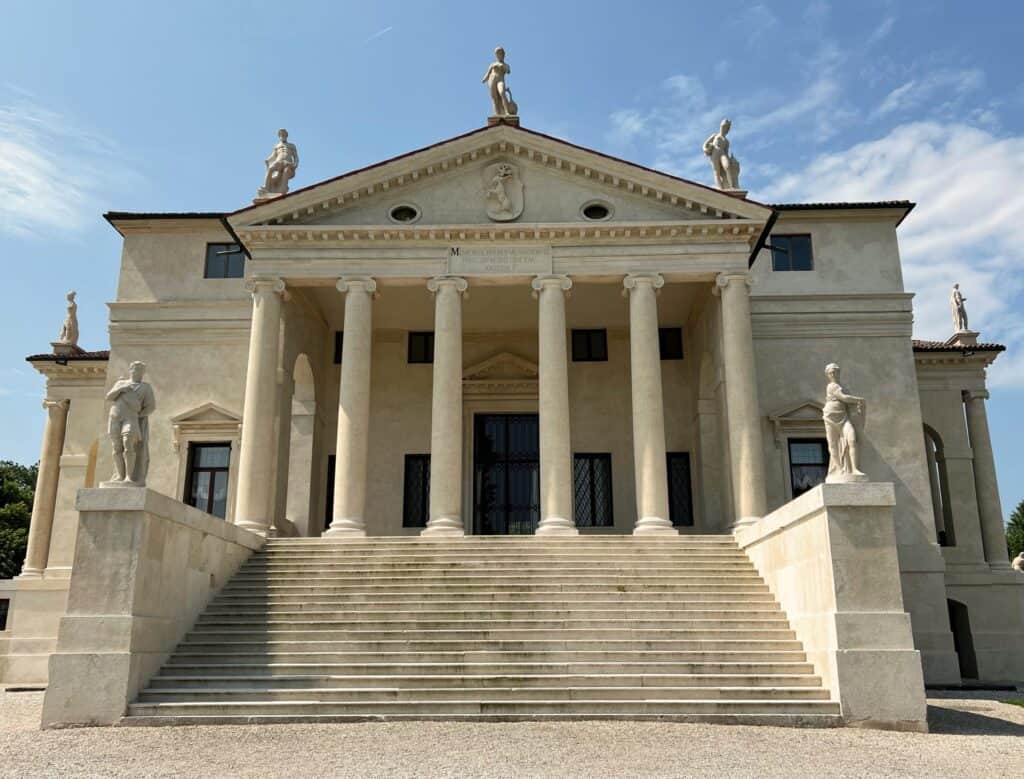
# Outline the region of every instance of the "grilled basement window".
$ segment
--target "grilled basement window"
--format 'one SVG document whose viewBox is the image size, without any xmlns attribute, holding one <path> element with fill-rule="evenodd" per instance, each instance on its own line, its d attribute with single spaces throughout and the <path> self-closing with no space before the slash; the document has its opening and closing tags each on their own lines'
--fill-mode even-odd
<svg viewBox="0 0 1024 779">
<path fill-rule="evenodd" d="M 772 249 L 772 271 L 813 271 L 813 257 L 811 237 L 808 233 L 799 235 L 772 235 L 770 242 Z"/>
<path fill-rule="evenodd" d="M 434 357 L 434 333 L 430 331 L 425 331 L 421 332 L 410 332 L 408 335 L 408 363 L 413 364 L 426 364 L 433 363 Z"/>
<path fill-rule="evenodd" d="M 190 443 L 189 448 L 188 468 L 185 493 L 185 502 L 205 512 L 223 519 L 226 515 L 230 456 L 230 443 Z"/>
<path fill-rule="evenodd" d="M 239 244 L 207 243 L 204 277 L 217 279 L 230 278 L 244 278 L 244 264 L 245 256 Z"/>
<path fill-rule="evenodd" d="M 659 339 L 660 360 L 682 360 L 684 355 L 683 352 L 683 343 L 682 328 L 676 327 L 671 327 L 667 328 L 659 328 L 658 334 Z"/>
<path fill-rule="evenodd" d="M 576 525 L 580 527 L 610 527 L 614 525 L 613 516 L 611 455 L 607 453 L 576 453 L 574 457 L 574 513 Z"/>
<path fill-rule="evenodd" d="M 669 452 L 667 456 L 667 468 L 670 518 L 673 526 L 685 526 L 689 527 L 694 525 L 692 498 L 692 491 L 690 465 L 690 457 L 688 452 Z"/>
<path fill-rule="evenodd" d="M 789 457 L 792 494 L 795 498 L 824 482 L 827 475 L 829 462 L 829 453 L 826 439 L 810 438 L 791 438 L 787 440 Z"/>
<path fill-rule="evenodd" d="M 572 334 L 572 361 L 577 362 L 607 361 L 607 335 L 605 329 L 573 329 Z"/>
<path fill-rule="evenodd" d="M 403 527 L 410 528 L 421 528 L 426 527 L 429 516 L 430 468 L 430 454 L 406 454 L 404 468 L 403 515 Z"/>
<path fill-rule="evenodd" d="M 334 336 L 334 350 L 333 361 L 335 365 L 340 365 L 342 361 L 343 345 L 343 331 L 335 331 Z"/>
</svg>

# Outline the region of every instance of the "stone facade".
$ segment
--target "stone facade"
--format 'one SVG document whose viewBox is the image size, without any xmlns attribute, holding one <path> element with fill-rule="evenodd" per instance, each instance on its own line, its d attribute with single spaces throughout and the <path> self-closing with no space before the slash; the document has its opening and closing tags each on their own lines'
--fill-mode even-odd
<svg viewBox="0 0 1024 779">
<path fill-rule="evenodd" d="M 1024 578 L 1009 569 L 984 408 L 985 371 L 1002 347 L 916 344 L 911 340 L 912 294 L 903 288 L 896 231 L 910 203 L 772 207 L 617 160 L 501 121 L 434 146 L 226 214 L 108 214 L 124 241 L 117 295 L 110 305 L 110 354 L 40 355 L 31 361 L 47 378 L 47 415 L 37 512 L 8 642 L 6 684 L 43 683 L 66 603 L 78 521 L 74 495 L 113 470 L 105 437 L 104 394 L 135 359 L 143 361 L 161 402 L 150 420 L 148 489 L 185 501 L 191 450 L 204 441 L 230 444 L 225 520 L 261 536 L 459 535 L 479 533 L 476 419 L 487 414 L 539 414 L 535 523 L 539 534 L 728 534 L 750 539 L 793 500 L 789 440 L 824 439 L 820 411 L 824 365 L 839 361 L 854 388 L 872 388 L 859 465 L 873 482 L 892 482 L 891 533 L 900 586 L 885 606 L 898 633 L 904 608 L 927 683 L 1024 679 Z M 602 453 L 611 459 L 612 522 L 599 528 L 574 523 L 573 453 Z M 427 527 L 403 527 L 406 455 L 431 454 Z M 693 524 L 672 524 L 667 452 L 688 455 Z M 813 270 L 775 272 L 769 247 L 777 236 L 811 236 Z M 208 245 L 240 243 L 247 253 L 245 278 L 204 278 Z M 607 360 L 572 360 L 573 330 L 605 330 Z M 658 328 L 682 328 L 682 359 L 660 359 Z M 410 361 L 410 333 L 433 332 L 432 362 Z M 905 641 L 898 662 L 917 656 Z"/>
</svg>

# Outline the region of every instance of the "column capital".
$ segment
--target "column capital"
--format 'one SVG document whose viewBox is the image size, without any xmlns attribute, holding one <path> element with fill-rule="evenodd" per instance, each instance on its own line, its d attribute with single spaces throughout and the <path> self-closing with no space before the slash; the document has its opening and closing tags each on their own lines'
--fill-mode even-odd
<svg viewBox="0 0 1024 779">
<path fill-rule="evenodd" d="M 371 277 L 342 277 L 337 280 L 336 285 L 337 291 L 344 293 L 362 291 L 376 297 L 377 289 L 377 282 Z"/>
<path fill-rule="evenodd" d="M 623 278 L 623 285 L 626 291 L 632 290 L 644 285 L 649 285 L 656 291 L 661 289 L 665 283 L 664 277 L 660 274 L 656 273 L 630 273 Z"/>
<path fill-rule="evenodd" d="M 557 288 L 566 293 L 572 288 L 573 282 L 569 276 L 560 274 L 542 274 L 536 276 L 531 282 L 534 298 L 538 297 L 540 291 L 545 288 Z"/>
<path fill-rule="evenodd" d="M 258 294 L 273 293 L 284 296 L 286 290 L 286 286 L 283 280 L 277 277 L 254 277 L 246 280 L 245 285 L 245 289 L 251 293 L 254 297 Z"/>
<path fill-rule="evenodd" d="M 723 289 L 734 283 L 745 283 L 748 289 L 752 287 L 754 282 L 752 277 L 749 273 L 740 271 L 724 272 L 717 275 L 715 279 L 715 285 L 712 290 L 713 294 L 719 295 Z"/>
<path fill-rule="evenodd" d="M 70 399 L 56 399 L 44 398 L 41 404 L 42 408 L 48 410 L 56 408 L 66 411 L 70 404 Z"/>
<path fill-rule="evenodd" d="M 974 401 L 978 400 L 985 401 L 990 398 L 990 394 L 988 390 L 964 390 L 961 394 L 964 402 Z"/>
<path fill-rule="evenodd" d="M 462 295 L 466 295 L 468 290 L 468 281 L 464 278 L 456 276 L 446 275 L 438 275 L 427 280 L 427 290 L 435 295 L 440 289 L 449 287 L 455 289 L 455 291 Z"/>
</svg>

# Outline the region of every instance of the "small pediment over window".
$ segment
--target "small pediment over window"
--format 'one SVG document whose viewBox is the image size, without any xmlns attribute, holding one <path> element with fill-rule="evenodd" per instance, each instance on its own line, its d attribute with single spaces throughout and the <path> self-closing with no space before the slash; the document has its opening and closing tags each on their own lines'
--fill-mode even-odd
<svg viewBox="0 0 1024 779">
<path fill-rule="evenodd" d="M 242 420 L 241 416 L 212 402 L 208 402 L 172 417 L 173 444 L 176 451 L 183 440 L 233 440 L 239 437 Z"/>
<path fill-rule="evenodd" d="M 781 447 L 785 438 L 792 436 L 816 436 L 825 434 L 822 418 L 823 405 L 815 400 L 806 400 L 800 403 L 781 409 L 767 416 L 773 425 L 775 442 L 777 446 Z"/>
</svg>

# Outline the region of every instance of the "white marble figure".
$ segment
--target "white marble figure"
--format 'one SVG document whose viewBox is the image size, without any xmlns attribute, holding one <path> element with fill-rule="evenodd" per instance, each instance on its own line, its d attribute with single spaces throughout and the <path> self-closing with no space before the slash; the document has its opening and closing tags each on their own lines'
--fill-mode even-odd
<svg viewBox="0 0 1024 779">
<path fill-rule="evenodd" d="M 709 159 L 714 174 L 716 187 L 723 190 L 740 190 L 739 178 L 740 170 L 740 164 L 736 157 L 730 153 L 730 145 L 727 136 L 731 126 L 731 121 L 723 118 L 719 131 L 709 136 L 703 145 L 703 152 Z"/>
<path fill-rule="evenodd" d="M 296 146 L 288 141 L 288 133 L 286 129 L 278 129 L 278 141 L 271 153 L 265 160 L 266 171 L 264 185 L 258 189 L 257 198 L 264 198 L 287 194 L 288 190 L 288 183 L 294 176 L 299 163 L 299 159 Z"/>
<path fill-rule="evenodd" d="M 61 328 L 57 343 L 63 345 L 77 347 L 79 336 L 79 329 L 77 317 L 77 303 L 75 302 L 76 292 L 71 290 L 66 296 L 67 302 L 67 314 Z"/>
<path fill-rule="evenodd" d="M 967 314 L 965 306 L 965 302 L 967 298 L 963 296 L 959 289 L 959 283 L 953 285 L 950 302 L 955 334 L 969 331 Z"/>
<path fill-rule="evenodd" d="M 487 83 L 494 110 L 493 117 L 518 116 L 518 105 L 512 100 L 510 91 L 506 87 L 505 78 L 511 71 L 510 67 L 505 61 L 505 50 L 500 46 L 495 49 L 496 61 L 490 65 L 481 83 Z"/>
<path fill-rule="evenodd" d="M 1016 556 L 1012 562 L 1012 569 L 1016 571 L 1024 573 L 1024 552 L 1022 552 Z"/>
<path fill-rule="evenodd" d="M 828 381 L 826 392 L 826 398 L 822 413 L 825 426 L 830 458 L 826 483 L 838 483 L 867 481 L 867 476 L 859 470 L 859 450 L 856 430 L 851 419 L 851 405 L 856 413 L 863 413 L 865 405 L 865 398 L 849 395 L 840 384 L 840 366 L 831 362 L 825 370 Z"/>
<path fill-rule="evenodd" d="M 152 386 L 142 380 L 146 367 L 144 363 L 136 361 L 129 365 L 129 377 L 119 377 L 105 398 L 112 403 L 108 420 L 108 432 L 113 448 L 114 474 L 110 482 L 106 482 L 103 486 L 145 486 L 149 463 L 149 441 L 148 418 L 155 409 L 155 398 Z"/>
</svg>

